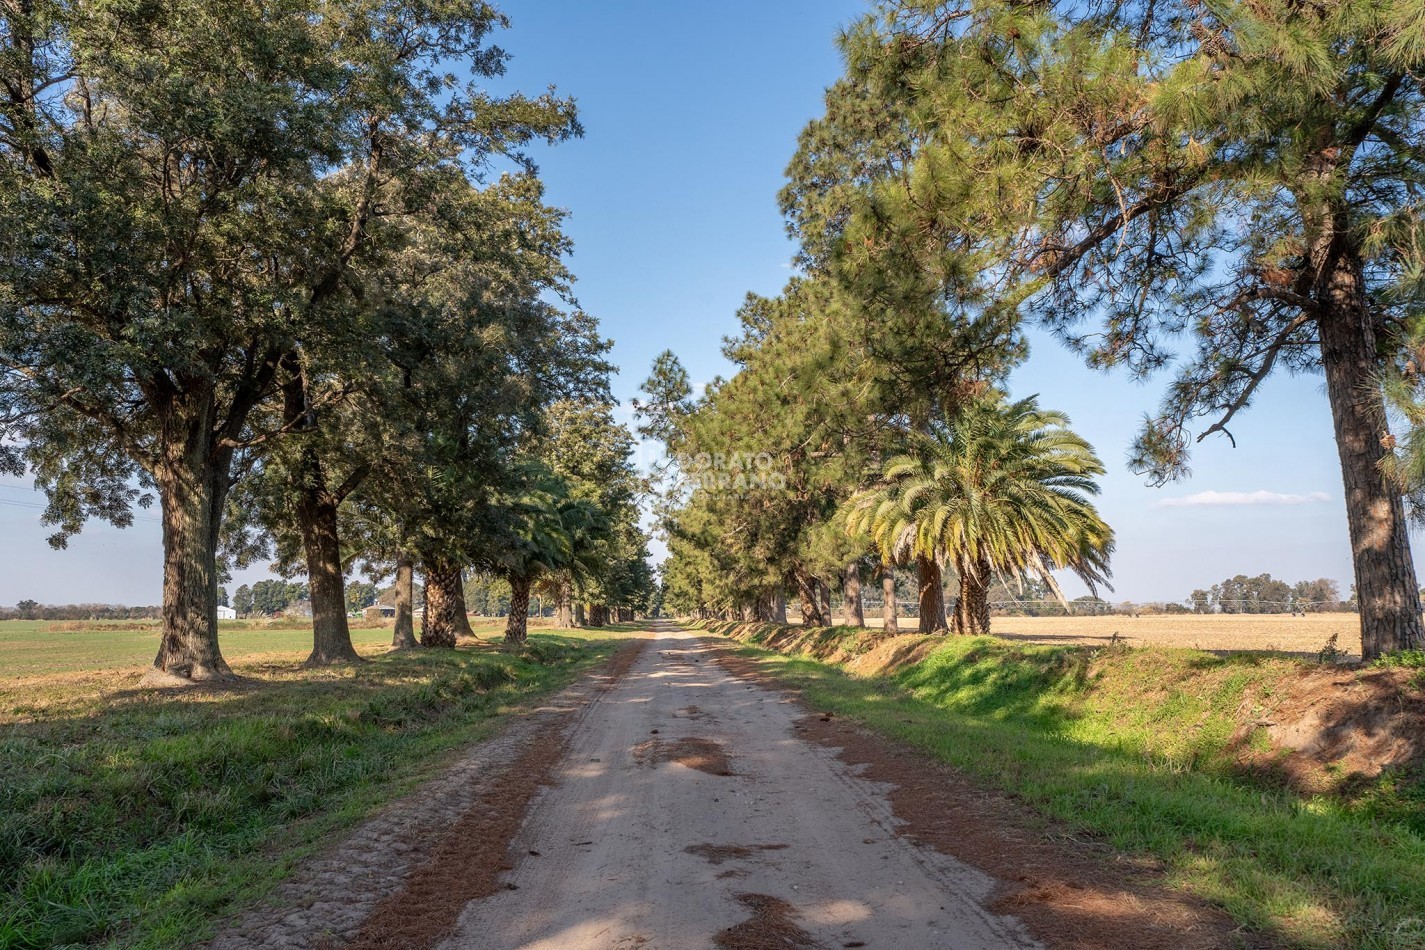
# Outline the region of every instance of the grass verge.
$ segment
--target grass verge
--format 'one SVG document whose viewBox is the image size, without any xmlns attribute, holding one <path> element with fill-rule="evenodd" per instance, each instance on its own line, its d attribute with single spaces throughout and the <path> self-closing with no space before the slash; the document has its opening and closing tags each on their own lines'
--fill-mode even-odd
<svg viewBox="0 0 1425 950">
<path fill-rule="evenodd" d="M 1222 656 L 1186 650 L 1030 646 L 985 638 L 950 638 L 919 661 L 885 675 L 856 677 L 804 654 L 785 656 L 760 648 L 776 628 L 742 635 L 754 644 L 740 648 L 768 673 L 801 692 L 812 707 L 848 717 L 949 763 L 986 787 L 1011 790 L 1030 807 L 1079 833 L 1097 836 L 1124 852 L 1152 855 L 1165 865 L 1168 882 L 1219 904 L 1249 928 L 1275 934 L 1292 945 L 1379 948 L 1425 947 L 1425 821 L 1419 782 L 1400 774 L 1311 796 L 1284 787 L 1270 771 L 1244 771 L 1233 737 L 1245 706 L 1304 669 L 1300 661 L 1250 655 Z M 817 636 L 845 655 L 864 631 L 830 630 Z"/>
<path fill-rule="evenodd" d="M 55 677 L 49 682 L 30 680 L 23 696 L 8 695 L 0 711 L 0 947 L 115 946 L 153 948 L 183 946 L 209 935 L 215 918 L 267 892 L 323 840 L 430 775 L 453 749 L 489 735 L 499 714 L 563 686 L 617 648 L 621 629 L 562 636 L 533 634 L 523 655 L 507 655 L 482 644 L 443 651 L 384 654 L 359 667 L 322 671 L 299 670 L 300 654 L 235 665 L 238 672 L 262 678 L 237 688 L 164 694 L 126 690 L 99 696 L 91 677 Z"/>
</svg>

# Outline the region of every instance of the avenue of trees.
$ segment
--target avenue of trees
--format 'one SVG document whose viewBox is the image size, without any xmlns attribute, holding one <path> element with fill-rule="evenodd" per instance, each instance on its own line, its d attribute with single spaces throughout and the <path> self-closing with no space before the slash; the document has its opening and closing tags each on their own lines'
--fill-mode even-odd
<svg viewBox="0 0 1425 950">
<path fill-rule="evenodd" d="M 883 2 L 842 36 L 845 74 L 827 93 L 825 113 L 804 129 L 781 198 L 800 273 L 777 298 L 749 297 L 725 352 L 737 371 L 695 398 L 671 353 L 657 360 L 640 409 L 645 433 L 662 439 L 680 465 L 662 517 L 672 557 L 666 572 L 670 607 L 779 620 L 789 592 L 807 623 L 828 623 L 830 588 L 893 583 L 897 567 L 919 578 L 921 630 L 952 626 L 939 602 L 943 571 L 959 577 L 955 630 L 985 629 L 984 586 L 992 581 L 1053 583 L 1052 571 L 1070 568 L 1095 585 L 1107 578 L 1113 536 L 1091 506 L 1100 462 L 1057 414 L 1002 392 L 1006 373 L 1026 357 L 1025 324 L 1046 326 L 1094 367 L 1145 377 L 1161 370 L 1172 374 L 1161 407 L 1147 416 L 1129 462 L 1155 484 L 1187 475 L 1191 444 L 1213 435 L 1232 440 L 1231 426 L 1273 371 L 1323 375 L 1341 464 L 1364 657 L 1425 645 L 1405 505 L 1425 481 L 1421 303 L 1425 257 L 1419 187 L 1425 167 L 1425 20 L 1412 2 L 1028 4 L 1008 0 Z M 1393 412 L 1410 430 L 1398 440 L 1387 426 Z"/>
<path fill-rule="evenodd" d="M 466 626 L 462 578 L 476 568 L 506 576 L 518 589 L 550 584 L 565 605 L 583 601 L 595 621 L 650 596 L 627 453 L 632 437 L 609 414 L 607 344 L 572 296 L 560 212 L 547 206 L 525 146 L 581 134 L 572 102 L 549 93 L 493 95 L 482 84 L 502 75 L 506 55 L 490 41 L 506 20 L 491 5 L 396 2 L 116 5 L 27 0 L 0 5 L 0 472 L 33 478 L 49 499 L 45 516 L 60 547 L 92 517 L 127 526 L 135 508 L 158 504 L 163 528 L 163 634 L 150 682 L 179 683 L 231 677 L 218 640 L 216 609 L 226 569 L 271 556 L 285 578 L 301 575 L 315 620 L 311 664 L 356 661 L 347 625 L 349 572 L 358 564 L 397 583 L 396 646 L 414 646 L 412 577 L 425 583 L 421 644 L 449 647 Z M 283 581 L 238 592 L 264 613 Z M 571 439 L 588 457 L 570 460 Z"/>
</svg>

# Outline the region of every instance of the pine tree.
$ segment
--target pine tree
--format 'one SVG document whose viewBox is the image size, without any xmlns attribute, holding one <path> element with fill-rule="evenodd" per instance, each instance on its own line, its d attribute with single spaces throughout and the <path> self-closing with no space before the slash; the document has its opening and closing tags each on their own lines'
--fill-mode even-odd
<svg viewBox="0 0 1425 950">
<path fill-rule="evenodd" d="M 1425 172 L 1424 92 L 1416 78 L 1425 62 L 1425 24 L 1415 3 L 1350 1 L 1313 6 L 1278 0 L 1247 4 L 1135 3 L 1099 7 L 994 2 L 887 4 L 848 34 L 845 45 L 851 76 L 910 124 L 915 156 L 859 190 L 836 250 L 838 272 L 872 298 L 888 279 L 879 272 L 957 273 L 973 262 L 999 282 L 993 309 L 1041 320 L 1100 368 L 1123 366 L 1142 376 L 1175 362 L 1174 338 L 1187 336 L 1197 353 L 1178 364 L 1161 410 L 1147 422 L 1135 450 L 1134 465 L 1158 482 L 1186 473 L 1190 439 L 1224 432 L 1274 370 L 1323 372 L 1343 475 L 1366 657 L 1422 645 L 1420 605 L 1399 491 L 1380 476 L 1391 437 L 1385 426 L 1379 377 L 1394 358 L 1391 335 L 1414 302 L 1421 259 L 1415 186 Z"/>
</svg>

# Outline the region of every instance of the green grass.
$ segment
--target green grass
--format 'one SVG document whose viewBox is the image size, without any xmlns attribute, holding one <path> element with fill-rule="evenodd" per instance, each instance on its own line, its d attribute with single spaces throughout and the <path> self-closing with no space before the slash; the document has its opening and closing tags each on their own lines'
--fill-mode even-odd
<svg viewBox="0 0 1425 950">
<path fill-rule="evenodd" d="M 52 629 L 61 625 L 47 621 L 0 621 L 0 683 L 13 677 L 28 677 L 60 673 L 127 668 L 152 664 L 160 640 L 156 621 L 102 621 L 95 624 L 97 629 L 71 630 Z M 311 625 L 272 629 L 261 622 L 224 621 L 219 624 L 223 655 L 232 663 L 260 653 L 311 651 Z M 392 638 L 390 628 L 354 629 L 351 636 L 358 649 L 387 646 Z"/>
<path fill-rule="evenodd" d="M 1105 654 L 1082 648 L 1028 646 L 981 638 L 953 639 L 921 662 L 893 676 L 860 679 L 806 657 L 790 658 L 745 646 L 767 671 L 804 692 L 813 707 L 856 718 L 873 729 L 933 754 L 988 787 L 1013 790 L 1033 809 L 1077 831 L 1099 836 L 1122 851 L 1154 855 L 1166 864 L 1169 882 L 1216 902 L 1253 930 L 1271 931 L 1295 945 L 1377 948 L 1425 947 L 1425 812 L 1418 782 L 1388 776 L 1356 796 L 1302 797 L 1260 776 L 1243 775 L 1229 747 L 1239 708 L 1251 690 L 1270 689 L 1274 678 L 1301 670 L 1292 660 L 1257 656 L 1222 657 L 1190 650 L 1115 650 Z"/>
<path fill-rule="evenodd" d="M 238 688 L 161 694 L 132 690 L 133 675 L 115 676 L 107 694 L 94 688 L 103 675 L 64 673 L 78 662 L 28 645 L 36 637 L 82 637 L 77 652 L 96 661 L 84 669 L 133 665 L 150 659 L 141 636 L 120 632 L 97 636 L 7 629 L 0 651 L 0 677 L 15 668 L 62 670 L 2 695 L 0 709 L 0 948 L 79 946 L 178 947 L 209 934 L 215 918 L 267 892 L 316 844 L 434 772 L 452 750 L 490 734 L 498 714 L 571 682 L 580 672 L 616 649 L 621 628 L 562 637 L 536 632 L 520 657 L 482 647 L 383 655 L 356 668 L 302 672 L 310 631 L 235 632 L 225 637 L 225 650 L 239 672 L 258 678 Z M 385 643 L 390 631 L 360 631 Z"/>
</svg>

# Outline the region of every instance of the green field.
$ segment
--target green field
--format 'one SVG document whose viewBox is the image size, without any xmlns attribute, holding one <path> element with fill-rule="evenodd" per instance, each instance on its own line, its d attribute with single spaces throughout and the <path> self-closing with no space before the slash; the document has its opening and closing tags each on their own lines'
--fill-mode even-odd
<svg viewBox="0 0 1425 950">
<path fill-rule="evenodd" d="M 8 679 L 62 673 L 150 666 L 157 651 L 159 637 L 157 621 L 105 621 L 96 623 L 101 629 L 69 630 L 70 622 L 32 621 L 0 621 L 0 692 Z M 268 629 L 264 624 L 243 621 L 220 622 L 222 649 L 229 662 L 239 662 L 258 654 L 309 652 L 311 645 L 310 625 Z M 359 651 L 364 653 L 390 645 L 390 628 L 352 630 L 352 637 Z"/>
<path fill-rule="evenodd" d="M 252 679 L 237 686 L 161 693 L 133 688 L 151 660 L 156 632 L 139 629 L 56 632 L 42 623 L 9 622 L 0 630 L 0 948 L 36 948 L 76 945 L 170 948 L 203 939 L 224 914 L 270 890 L 314 846 L 437 770 L 452 751 L 490 734 L 501 714 L 546 695 L 612 653 L 631 628 L 532 634 L 525 650 L 514 656 L 494 648 L 500 631 L 487 626 L 454 651 L 385 652 L 390 629 L 353 631 L 359 649 L 373 660 L 360 666 L 309 671 L 299 667 L 310 648 L 310 629 L 225 629 L 222 647 L 237 672 Z"/>
</svg>

